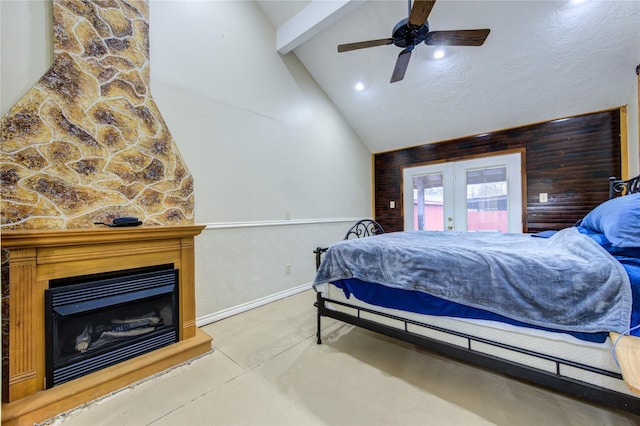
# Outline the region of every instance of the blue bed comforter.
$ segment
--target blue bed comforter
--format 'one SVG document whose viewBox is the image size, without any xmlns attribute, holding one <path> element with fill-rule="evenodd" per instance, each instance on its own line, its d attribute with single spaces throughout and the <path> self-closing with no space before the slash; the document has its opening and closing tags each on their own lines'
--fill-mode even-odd
<svg viewBox="0 0 640 426">
<path fill-rule="evenodd" d="M 526 234 L 415 232 L 390 233 L 367 238 L 339 242 L 331 246 L 324 258 L 316 276 L 315 284 L 353 278 L 394 288 L 423 292 L 440 298 L 498 314 L 524 323 L 546 328 L 574 332 L 595 333 L 612 331 L 625 332 L 630 326 L 632 295 L 628 276 L 622 265 L 590 237 L 580 233 L 577 228 L 567 228 L 546 239 L 532 237 Z"/>
</svg>

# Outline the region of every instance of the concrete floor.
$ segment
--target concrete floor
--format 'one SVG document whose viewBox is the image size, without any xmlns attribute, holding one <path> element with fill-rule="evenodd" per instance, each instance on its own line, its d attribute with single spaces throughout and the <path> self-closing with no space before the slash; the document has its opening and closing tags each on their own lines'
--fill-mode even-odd
<svg viewBox="0 0 640 426">
<path fill-rule="evenodd" d="M 411 345 L 328 319 L 324 320 L 323 345 L 315 344 L 315 293 L 308 291 L 203 327 L 214 339 L 213 352 L 185 365 L 50 420 L 46 423 L 66 426 L 127 425 L 422 425 L 617 425 L 639 425 L 640 418 L 597 406 L 427 352 Z"/>
</svg>

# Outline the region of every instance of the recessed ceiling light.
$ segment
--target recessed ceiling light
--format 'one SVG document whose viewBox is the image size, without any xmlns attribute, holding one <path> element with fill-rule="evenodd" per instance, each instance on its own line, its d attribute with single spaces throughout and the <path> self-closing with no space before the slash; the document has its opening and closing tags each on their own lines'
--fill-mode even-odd
<svg viewBox="0 0 640 426">
<path fill-rule="evenodd" d="M 365 87 L 363 82 L 357 82 L 354 87 L 356 91 L 360 91 L 364 90 Z"/>
<path fill-rule="evenodd" d="M 440 59 L 444 57 L 446 52 L 444 48 L 440 47 L 436 49 L 433 55 L 435 59 Z"/>
</svg>

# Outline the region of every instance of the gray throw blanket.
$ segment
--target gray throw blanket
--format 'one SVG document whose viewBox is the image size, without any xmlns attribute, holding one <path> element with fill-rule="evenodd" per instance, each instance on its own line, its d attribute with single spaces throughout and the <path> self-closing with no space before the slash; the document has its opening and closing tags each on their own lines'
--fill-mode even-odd
<svg viewBox="0 0 640 426">
<path fill-rule="evenodd" d="M 621 264 L 589 237 L 581 234 L 576 228 L 567 228 L 548 238 L 534 238 L 526 234 L 435 232 L 400 232 L 338 242 L 329 248 L 318 270 L 314 284 L 318 284 L 351 278 L 406 290 L 421 291 L 440 298 L 493 312 L 529 324 L 566 331 L 587 332 L 624 332 L 629 328 L 632 300 L 629 278 Z"/>
</svg>

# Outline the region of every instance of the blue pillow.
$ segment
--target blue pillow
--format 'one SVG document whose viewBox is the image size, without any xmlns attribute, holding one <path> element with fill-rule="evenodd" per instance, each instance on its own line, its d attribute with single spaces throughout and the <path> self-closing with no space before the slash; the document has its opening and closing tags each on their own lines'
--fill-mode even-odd
<svg viewBox="0 0 640 426">
<path fill-rule="evenodd" d="M 585 216 L 580 225 L 593 231 L 604 234 L 614 247 L 640 247 L 640 193 L 636 193 L 611 199 L 601 204 L 595 208 Z"/>
</svg>

